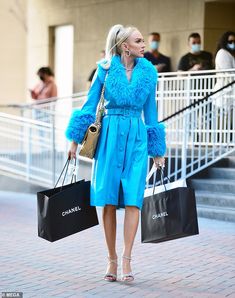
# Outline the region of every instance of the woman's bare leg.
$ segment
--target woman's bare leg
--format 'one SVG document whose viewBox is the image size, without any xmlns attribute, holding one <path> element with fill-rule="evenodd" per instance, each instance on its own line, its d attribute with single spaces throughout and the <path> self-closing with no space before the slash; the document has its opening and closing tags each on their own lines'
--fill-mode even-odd
<svg viewBox="0 0 235 298">
<path fill-rule="evenodd" d="M 106 205 L 103 209 L 103 215 L 102 213 L 103 220 L 103 224 L 105 235 L 106 242 L 108 250 L 108 257 L 113 260 L 117 259 L 116 246 L 116 206 L 110 205 Z M 114 274 L 118 273 L 117 272 L 117 264 L 116 264 L 112 262 L 108 264 L 107 272 Z"/>
<path fill-rule="evenodd" d="M 137 207 L 133 206 L 126 206 L 125 208 L 124 229 L 124 242 L 123 255 L 129 257 L 131 257 L 132 248 L 134 243 L 134 241 L 138 227 L 139 219 L 139 210 Z M 130 260 L 123 258 L 122 259 L 122 265 L 123 273 L 125 274 L 131 272 Z"/>
</svg>

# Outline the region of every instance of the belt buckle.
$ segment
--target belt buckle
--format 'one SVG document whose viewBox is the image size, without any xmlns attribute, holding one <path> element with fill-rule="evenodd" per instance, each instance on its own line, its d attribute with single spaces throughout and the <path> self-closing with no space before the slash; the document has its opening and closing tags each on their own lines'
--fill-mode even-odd
<svg viewBox="0 0 235 298">
<path fill-rule="evenodd" d="M 130 114 L 130 110 L 128 109 L 124 109 L 124 116 L 129 116 Z"/>
</svg>

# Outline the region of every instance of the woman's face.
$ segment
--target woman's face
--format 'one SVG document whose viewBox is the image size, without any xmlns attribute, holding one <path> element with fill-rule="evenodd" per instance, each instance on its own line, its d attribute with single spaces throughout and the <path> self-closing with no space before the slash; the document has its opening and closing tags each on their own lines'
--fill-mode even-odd
<svg viewBox="0 0 235 298">
<path fill-rule="evenodd" d="M 45 80 L 45 74 L 40 72 L 39 74 L 38 72 L 38 75 L 40 79 L 40 80 L 44 82 Z"/>
<path fill-rule="evenodd" d="M 128 49 L 130 52 L 131 56 L 136 57 L 142 57 L 144 56 L 145 44 L 142 34 L 137 30 L 136 30 L 132 32 L 132 33 L 124 43 L 125 44 L 125 48 L 124 51 Z"/>
<path fill-rule="evenodd" d="M 227 43 L 227 46 L 229 49 L 234 51 L 235 49 L 235 36 L 233 35 L 229 35 Z"/>
</svg>

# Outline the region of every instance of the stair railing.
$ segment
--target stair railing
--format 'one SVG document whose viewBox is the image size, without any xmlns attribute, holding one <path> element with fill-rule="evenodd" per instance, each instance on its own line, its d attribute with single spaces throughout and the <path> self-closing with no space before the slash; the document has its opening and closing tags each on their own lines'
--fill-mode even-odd
<svg viewBox="0 0 235 298">
<path fill-rule="evenodd" d="M 218 76 L 213 74 L 213 82 L 221 80 L 229 83 L 217 90 L 211 88 L 207 74 L 205 79 L 201 78 L 197 79 L 192 76 L 167 77 L 167 85 L 172 80 L 171 86 L 175 86 L 177 90 L 167 91 L 163 94 L 158 93 L 158 107 L 160 118 L 166 123 L 167 141 L 167 163 L 166 171 L 171 180 L 186 178 L 192 175 L 234 151 L 235 137 L 235 111 L 234 104 L 235 100 L 234 81 L 234 70 L 228 74 L 220 72 Z M 32 110 L 31 105 L 23 108 L 24 113 L 31 115 L 15 115 L 7 113 L 0 113 L 0 134 L 1 138 L 0 157 L 0 170 L 10 173 L 16 174 L 25 179 L 47 186 L 52 186 L 67 156 L 68 144 L 65 139 L 64 132 L 70 114 L 62 108 L 65 104 L 63 100 L 53 101 L 53 107 L 49 108 L 50 103 L 44 103 L 47 107 L 41 109 L 37 103 Z M 174 101 L 180 100 L 180 104 L 172 105 L 173 117 L 167 109 L 168 102 L 173 102 L 174 91 L 177 96 Z M 199 86 L 210 86 L 203 91 L 197 90 L 188 90 L 198 81 Z M 85 95 L 81 95 L 78 100 L 73 99 L 73 106 L 80 106 L 84 100 Z M 160 78 L 158 92 L 163 92 L 161 80 L 166 80 L 166 78 Z M 57 108 L 58 102 L 62 102 L 61 109 Z M 89 168 L 92 163 L 85 159 Z M 176 80 L 184 81 L 183 85 Z M 206 95 L 201 99 L 200 94 Z M 189 96 L 193 93 L 193 99 Z M 170 100 L 167 99 L 170 93 Z"/>
<path fill-rule="evenodd" d="M 167 176 L 173 180 L 182 179 L 187 178 L 214 163 L 220 159 L 232 153 L 235 149 L 235 86 L 235 81 L 233 81 L 200 99 L 183 108 L 162 120 L 166 125 L 167 145 Z"/>
</svg>

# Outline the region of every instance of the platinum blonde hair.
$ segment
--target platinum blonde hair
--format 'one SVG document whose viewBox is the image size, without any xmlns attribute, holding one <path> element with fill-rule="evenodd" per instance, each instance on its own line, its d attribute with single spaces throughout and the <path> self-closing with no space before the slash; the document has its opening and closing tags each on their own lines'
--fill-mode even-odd
<svg viewBox="0 0 235 298">
<path fill-rule="evenodd" d="M 112 26 L 109 31 L 106 41 L 105 54 L 105 58 L 109 60 L 115 55 L 121 55 L 122 50 L 121 49 L 121 44 L 126 41 L 131 34 L 135 31 L 138 30 L 136 27 L 129 26 L 125 27 L 123 25 L 119 24 Z"/>
</svg>

